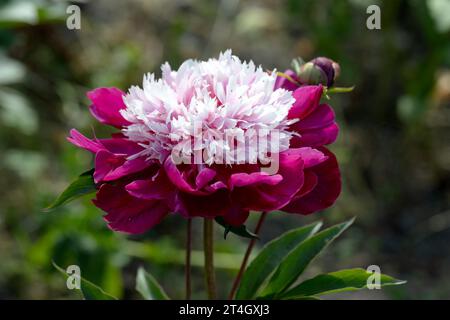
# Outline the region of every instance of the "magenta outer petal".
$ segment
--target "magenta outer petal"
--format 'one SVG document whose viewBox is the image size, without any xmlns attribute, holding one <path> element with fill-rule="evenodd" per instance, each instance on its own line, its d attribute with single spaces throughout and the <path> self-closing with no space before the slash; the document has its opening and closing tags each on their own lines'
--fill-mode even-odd
<svg viewBox="0 0 450 320">
<path fill-rule="evenodd" d="M 294 91 L 293 95 L 296 100 L 293 105 L 289 111 L 288 118 L 291 119 L 299 118 L 300 120 L 304 119 L 316 109 L 319 104 L 323 91 L 322 85 L 318 85 L 316 86 L 303 86 L 299 88 Z"/>
<path fill-rule="evenodd" d="M 73 144 L 78 147 L 89 151 L 93 153 L 95 153 L 106 148 L 100 143 L 96 141 L 90 139 L 81 134 L 80 132 L 75 129 L 71 129 L 73 130 L 70 130 L 70 136 L 66 139 Z"/>
<path fill-rule="evenodd" d="M 175 163 L 172 161 L 171 157 L 167 157 L 164 163 L 164 168 L 169 179 L 180 191 L 197 195 L 205 195 L 208 193 L 200 190 L 197 186 L 192 186 L 187 180 L 185 176 L 185 172 L 182 173 Z M 179 165 L 182 166 L 188 166 L 192 170 L 196 170 L 194 165 Z M 198 179 L 198 183 L 203 183 L 206 176 Z M 210 174 L 209 170 L 207 175 Z"/>
<path fill-rule="evenodd" d="M 228 188 L 226 184 L 222 181 L 217 181 L 209 185 L 205 186 L 204 190 L 208 193 L 212 193 L 220 189 L 226 189 Z"/>
<path fill-rule="evenodd" d="M 113 181 L 124 177 L 128 175 L 136 173 L 144 170 L 150 167 L 152 164 L 145 160 L 145 159 L 141 157 L 134 159 L 130 160 L 126 160 L 123 164 L 119 166 L 107 174 L 103 179 L 103 181 Z"/>
<path fill-rule="evenodd" d="M 295 148 L 303 146 L 308 146 L 317 147 L 333 143 L 336 139 L 339 132 L 339 128 L 335 122 L 335 116 L 334 112 L 330 106 L 326 104 L 321 104 L 311 112 L 308 116 L 291 126 L 290 130 L 294 131 L 300 134 L 300 136 L 294 136 L 291 140 L 291 146 Z"/>
<path fill-rule="evenodd" d="M 145 232 L 160 222 L 168 213 L 168 208 L 162 201 L 154 200 L 144 200 L 135 198 L 130 195 L 121 187 L 108 184 L 103 184 L 98 192 L 96 198 L 92 201 L 95 205 L 107 213 L 104 218 L 108 225 L 112 230 L 124 232 L 133 234 L 137 234 Z"/>
<path fill-rule="evenodd" d="M 282 152 L 279 156 L 279 168 L 278 175 L 282 175 L 283 179 L 275 185 L 270 185 L 262 183 L 258 183 L 243 187 L 234 187 L 232 194 L 232 199 L 241 207 L 246 210 L 269 211 L 276 210 L 288 204 L 292 198 L 301 188 L 303 184 L 303 170 L 304 164 L 300 153 L 295 152 L 291 150 L 291 152 Z"/>
<path fill-rule="evenodd" d="M 95 165 L 94 180 L 96 183 L 117 180 L 126 176 L 132 174 L 142 171 L 150 167 L 152 163 L 149 163 L 142 158 L 138 158 L 131 160 L 126 160 L 126 156 L 112 154 L 110 151 L 102 150 L 97 153 L 95 159 Z"/>
<path fill-rule="evenodd" d="M 95 169 L 93 177 L 95 182 L 97 183 L 101 181 L 112 171 L 123 164 L 124 160 L 122 156 L 117 156 L 106 150 L 101 150 L 96 153 L 95 160 Z"/>
<path fill-rule="evenodd" d="M 228 211 L 223 217 L 226 223 L 233 226 L 239 226 L 243 224 L 247 219 L 249 215 L 249 211 L 248 210 L 244 210 L 238 207 L 233 207 L 228 210 Z"/>
<path fill-rule="evenodd" d="M 302 119 L 298 122 L 292 125 L 291 128 L 295 131 L 307 130 L 323 128 L 332 125 L 335 121 L 335 114 L 332 108 L 327 104 L 321 104 L 306 117 Z"/>
<path fill-rule="evenodd" d="M 160 200 L 169 198 L 173 192 L 174 188 L 167 178 L 163 169 L 161 167 L 156 174 L 150 179 L 144 180 L 137 180 L 126 185 L 125 189 L 134 197 L 147 200 L 151 200 L 160 199 Z"/>
<path fill-rule="evenodd" d="M 201 189 L 205 187 L 216 175 L 216 171 L 212 169 L 208 168 L 203 168 L 198 174 L 196 178 L 196 185 L 198 189 Z"/>
<path fill-rule="evenodd" d="M 229 191 L 225 189 L 221 189 L 209 195 L 196 195 L 183 192 L 178 192 L 175 211 L 180 213 L 186 217 L 194 217 L 196 216 L 212 218 L 219 216 L 223 216 L 227 213 L 231 206 Z"/>
<path fill-rule="evenodd" d="M 340 173 L 337 161 L 334 155 L 325 148 L 319 148 L 328 156 L 328 160 L 307 170 L 311 172 L 317 177 L 317 182 L 314 188 L 313 188 L 307 193 L 301 190 L 294 200 L 288 205 L 281 209 L 283 211 L 307 215 L 329 207 L 334 204 L 341 191 L 341 180 Z"/>
<path fill-rule="evenodd" d="M 339 133 L 339 128 L 337 124 L 333 123 L 332 125 L 319 129 L 305 130 L 301 132 L 301 136 L 299 137 L 294 136 L 291 140 L 291 146 L 295 148 L 305 146 L 317 147 L 330 144 L 336 140 Z"/>
<path fill-rule="evenodd" d="M 254 184 L 260 184 L 275 185 L 279 183 L 283 180 L 282 176 L 278 174 L 273 175 L 269 175 L 263 172 L 254 172 L 249 174 L 245 173 L 237 173 L 231 175 L 229 184 L 231 189 L 235 187 L 242 187 Z"/>
<path fill-rule="evenodd" d="M 109 151 L 114 154 L 119 155 L 124 155 L 129 156 L 142 151 L 143 148 L 136 143 L 122 137 L 114 137 L 110 139 L 90 139 L 86 137 L 75 129 L 70 130 L 70 136 L 66 139 L 76 146 L 82 148 L 91 152 L 96 153 L 101 150 L 105 150 Z"/>
<path fill-rule="evenodd" d="M 296 195 L 294 198 L 295 199 L 305 195 L 310 192 L 317 186 L 318 182 L 318 178 L 316 174 L 312 171 L 308 169 L 305 173 L 304 179 L 304 183 L 301 189 Z"/>
<path fill-rule="evenodd" d="M 135 142 L 128 139 L 122 138 L 113 138 L 109 139 L 98 139 L 97 141 L 103 145 L 106 149 L 112 153 L 119 155 L 123 155 L 130 156 L 135 154 L 143 150 L 143 147 L 142 147 Z"/>
<path fill-rule="evenodd" d="M 299 87 L 299 83 L 295 83 L 284 77 L 278 76 L 276 80 L 274 88 L 277 89 L 282 88 L 289 91 L 294 91 Z M 295 81 L 299 82 L 299 80 L 296 74 L 293 70 L 287 70 L 283 73 L 290 77 Z"/>
<path fill-rule="evenodd" d="M 90 106 L 90 110 L 93 116 L 101 123 L 117 127 L 121 127 L 130 124 L 128 121 L 123 118 L 119 111 L 126 108 L 126 107 L 123 101 L 124 92 L 116 88 L 97 88 L 87 93 L 87 97 L 92 101 L 92 105 Z"/>
<path fill-rule="evenodd" d="M 303 161 L 303 168 L 306 169 L 317 165 L 327 160 L 328 157 L 322 152 L 317 149 L 315 149 L 308 147 L 304 147 L 302 148 L 292 148 L 285 151 L 286 154 L 300 156 Z"/>
</svg>

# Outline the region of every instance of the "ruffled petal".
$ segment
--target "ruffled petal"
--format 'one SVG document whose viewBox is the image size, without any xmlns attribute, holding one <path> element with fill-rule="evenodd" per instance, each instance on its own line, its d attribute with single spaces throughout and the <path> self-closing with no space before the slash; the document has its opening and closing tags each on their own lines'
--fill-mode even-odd
<svg viewBox="0 0 450 320">
<path fill-rule="evenodd" d="M 98 139 L 97 141 L 104 146 L 104 148 L 114 154 L 130 156 L 135 154 L 143 150 L 143 147 L 139 145 L 135 142 L 125 138 L 120 138 L 114 137 L 110 139 Z"/>
<path fill-rule="evenodd" d="M 314 147 L 321 146 L 333 143 L 336 139 L 339 132 L 339 128 L 335 122 L 335 114 L 332 108 L 326 104 L 321 104 L 311 112 L 308 116 L 291 126 L 290 129 L 300 134 L 300 136 L 294 136 L 291 140 L 291 146 L 295 148 L 303 146 L 310 146 Z"/>
<path fill-rule="evenodd" d="M 303 172 L 304 164 L 300 152 L 293 152 L 291 149 L 291 152 L 282 152 L 279 156 L 279 166 L 278 175 L 282 176 L 282 180 L 275 184 L 269 184 L 261 182 L 242 187 L 233 187 L 232 198 L 240 207 L 247 210 L 266 211 L 276 210 L 286 205 L 301 188 L 303 184 Z"/>
<path fill-rule="evenodd" d="M 249 211 L 236 206 L 232 207 L 232 209 L 231 207 L 223 217 L 226 223 L 233 226 L 239 226 L 243 224 L 247 219 L 249 215 Z"/>
<path fill-rule="evenodd" d="M 323 162 L 327 160 L 328 157 L 322 152 L 320 150 L 309 147 L 303 147 L 301 148 L 292 148 L 285 151 L 285 154 L 302 157 L 301 158 L 303 162 L 303 169 L 307 169 Z"/>
<path fill-rule="evenodd" d="M 126 176 L 132 174 L 142 171 L 150 167 L 152 164 L 145 160 L 143 157 L 133 159 L 124 161 L 122 165 L 119 166 L 104 176 L 103 181 L 112 181 L 117 180 Z"/>
<path fill-rule="evenodd" d="M 70 136 L 66 139 L 70 142 L 76 146 L 80 148 L 84 149 L 93 153 L 95 153 L 101 150 L 104 150 L 105 148 L 102 144 L 97 141 L 89 139 L 83 135 L 78 131 L 76 129 L 72 129 L 71 131 L 70 129 Z"/>
<path fill-rule="evenodd" d="M 304 119 L 316 109 L 319 104 L 323 91 L 322 85 L 316 85 L 312 86 L 303 86 L 299 88 L 294 91 L 293 96 L 296 100 L 296 101 L 293 105 L 289 111 L 288 118 L 293 119 L 299 118 L 300 120 Z"/>
<path fill-rule="evenodd" d="M 298 192 L 294 198 L 298 198 L 305 195 L 310 192 L 317 186 L 318 182 L 318 178 L 316 174 L 312 171 L 311 170 L 307 170 L 304 174 L 304 183 L 302 187 L 299 192 Z"/>
<path fill-rule="evenodd" d="M 85 136 L 75 129 L 71 129 L 69 137 L 68 136 L 67 140 L 76 146 L 82 148 L 91 152 L 96 153 L 101 150 L 106 150 L 114 154 L 119 155 L 123 155 L 130 156 L 139 152 L 143 150 L 143 148 L 135 142 L 125 138 L 119 135 L 113 134 L 113 137 L 109 139 L 90 139 Z"/>
<path fill-rule="evenodd" d="M 292 213 L 297 213 L 307 215 L 329 207 L 334 204 L 341 191 L 341 179 L 338 165 L 335 155 L 325 148 L 319 148 L 323 153 L 328 156 L 328 159 L 322 163 L 309 169 L 308 170 L 316 176 L 317 180 L 314 188 L 310 188 L 309 192 L 300 191 L 291 203 L 280 210 Z"/>
<path fill-rule="evenodd" d="M 157 172 L 151 179 L 141 180 L 137 180 L 130 183 L 125 187 L 128 193 L 137 198 L 148 200 L 162 199 L 166 199 L 170 197 L 174 190 L 174 186 L 170 183 L 162 168 L 157 171 Z"/>
<path fill-rule="evenodd" d="M 167 157 L 164 163 L 164 168 L 168 178 L 180 191 L 197 195 L 205 195 L 209 193 L 203 191 L 197 186 L 197 183 L 201 185 L 207 180 L 210 181 L 211 177 L 211 171 L 205 171 L 200 178 L 188 179 L 194 174 L 198 171 L 197 170 L 195 165 L 181 165 L 177 166 L 172 160 L 171 157 Z M 192 184 L 196 184 L 195 186 Z"/>
<path fill-rule="evenodd" d="M 101 150 L 96 153 L 95 160 L 95 170 L 93 176 L 95 182 L 98 183 L 103 180 L 109 173 L 115 170 L 115 169 L 123 164 L 125 160 L 122 156 L 117 156 L 106 150 Z"/>
<path fill-rule="evenodd" d="M 182 192 L 178 192 L 175 211 L 186 217 L 193 217 L 197 216 L 211 218 L 219 216 L 223 216 L 227 213 L 231 206 L 231 202 L 229 192 L 227 189 L 220 189 L 213 193 L 206 195 L 198 195 Z"/>
<path fill-rule="evenodd" d="M 283 177 L 280 174 L 270 175 L 264 172 L 254 172 L 249 174 L 247 173 L 236 173 L 231 175 L 229 184 L 231 189 L 235 187 L 242 187 L 254 184 L 262 184 L 275 185 L 282 181 Z"/>
<path fill-rule="evenodd" d="M 318 129 L 306 130 L 302 130 L 299 137 L 294 135 L 290 143 L 292 148 L 304 147 L 302 146 L 318 147 L 330 144 L 336 140 L 339 133 L 339 129 L 338 124 L 334 123 L 329 126 L 322 128 Z"/>
<path fill-rule="evenodd" d="M 120 128 L 120 127 L 131 124 L 120 115 L 120 110 L 125 109 L 126 107 L 123 101 L 123 96 L 126 94 L 119 89 L 115 88 L 97 88 L 87 93 L 87 97 L 91 100 L 92 104 L 90 107 L 90 111 L 95 118 L 101 123 L 109 125 Z"/>
<path fill-rule="evenodd" d="M 144 200 L 133 197 L 128 193 L 122 187 L 109 184 L 103 184 L 100 188 L 93 202 L 96 206 L 107 213 L 104 218 L 108 225 L 112 230 L 135 234 L 139 234 L 147 231 L 160 222 L 168 213 L 168 209 L 164 202 L 156 200 Z"/>
<path fill-rule="evenodd" d="M 299 83 L 295 83 L 290 80 L 287 78 L 282 76 L 278 76 L 276 80 L 274 88 L 277 89 L 282 88 L 289 91 L 294 91 L 299 87 Z M 299 82 L 299 80 L 296 74 L 293 70 L 287 70 L 283 73 L 293 79 L 295 81 Z"/>
<path fill-rule="evenodd" d="M 306 117 L 297 122 L 290 127 L 294 130 L 300 132 L 303 130 L 309 130 L 322 128 L 327 127 L 331 125 L 335 122 L 335 114 L 333 109 L 327 104 L 321 104 L 316 108 Z"/>
<path fill-rule="evenodd" d="M 197 188 L 200 189 L 204 188 L 208 183 L 212 181 L 216 175 L 216 171 L 212 169 L 208 168 L 202 168 L 196 177 L 195 181 L 196 183 Z"/>
</svg>

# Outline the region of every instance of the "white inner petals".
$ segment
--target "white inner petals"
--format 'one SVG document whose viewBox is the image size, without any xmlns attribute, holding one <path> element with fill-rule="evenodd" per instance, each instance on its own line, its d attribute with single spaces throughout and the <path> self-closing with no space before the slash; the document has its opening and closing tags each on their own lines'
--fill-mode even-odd
<svg viewBox="0 0 450 320">
<path fill-rule="evenodd" d="M 290 91 L 282 89 L 274 90 L 276 72 L 267 73 L 252 62 L 244 62 L 227 50 L 219 58 L 206 61 L 186 60 L 177 71 L 172 70 L 168 63 L 162 64 L 162 79 L 155 79 L 154 73 L 144 76 L 142 88 L 135 86 L 131 87 L 124 99 L 126 107 L 120 114 L 132 124 L 123 129 L 123 133 L 130 139 L 137 142 L 144 147 L 143 151 L 133 157 L 144 156 L 148 159 L 155 159 L 161 162 L 176 148 L 181 149 L 184 155 L 194 155 L 194 151 L 200 150 L 204 153 L 203 160 L 206 164 L 220 163 L 224 154 L 229 160 L 243 154 L 257 155 L 263 151 L 258 149 L 258 135 L 260 140 L 267 139 L 269 144 L 274 143 L 273 139 L 265 138 L 261 132 L 277 131 L 278 136 L 275 147 L 281 152 L 289 148 L 289 140 L 293 134 L 286 128 L 295 121 L 287 119 L 288 112 L 295 100 Z M 240 133 L 244 133 L 246 141 L 245 147 L 238 147 L 236 152 L 236 141 Z M 235 132 L 237 138 L 231 140 L 226 138 L 226 133 Z"/>
</svg>

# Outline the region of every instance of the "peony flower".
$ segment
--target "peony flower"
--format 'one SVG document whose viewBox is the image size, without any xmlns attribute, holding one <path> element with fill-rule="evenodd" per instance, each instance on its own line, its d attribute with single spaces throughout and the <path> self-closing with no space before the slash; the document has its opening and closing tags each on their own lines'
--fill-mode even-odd
<svg viewBox="0 0 450 320">
<path fill-rule="evenodd" d="M 323 89 L 321 85 L 295 88 L 280 84 L 275 72 L 266 72 L 252 62 L 244 62 L 227 50 L 216 59 L 205 61 L 187 60 L 175 71 L 167 63 L 162 66 L 162 76 L 157 80 L 153 74 L 144 76 L 142 87 L 132 86 L 127 93 L 115 88 L 98 88 L 86 94 L 92 103 L 89 110 L 100 123 L 116 127 L 119 131 L 107 139 L 89 139 L 73 128 L 68 141 L 95 154 L 95 170 L 93 176 L 98 189 L 93 203 L 107 213 L 104 218 L 112 230 L 132 233 L 142 233 L 156 225 L 171 211 L 188 218 L 196 216 L 210 218 L 221 216 L 230 225 L 238 226 L 245 222 L 250 211 L 270 211 L 279 210 L 300 214 L 309 214 L 331 206 L 340 193 L 340 176 L 336 157 L 323 146 L 335 141 L 338 131 L 333 110 L 327 104 L 319 104 Z M 277 162 L 277 171 L 271 174 L 264 170 L 268 165 L 265 161 L 268 157 Z M 230 140 L 229 133 L 236 134 Z M 179 163 L 176 156 L 184 160 Z"/>
</svg>

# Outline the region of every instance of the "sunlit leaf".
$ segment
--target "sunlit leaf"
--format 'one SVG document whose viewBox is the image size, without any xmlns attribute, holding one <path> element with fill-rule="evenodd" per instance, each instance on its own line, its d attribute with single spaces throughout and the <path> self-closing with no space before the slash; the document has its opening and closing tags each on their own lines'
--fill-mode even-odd
<svg viewBox="0 0 450 320">
<path fill-rule="evenodd" d="M 89 281 L 80 276 L 80 281 L 81 281 L 80 285 L 80 289 L 84 299 L 89 300 L 116 300 L 118 299 L 109 294 L 104 291 L 103 289 Z M 54 262 L 52 262 L 53 266 L 64 275 L 67 279 L 69 276 L 64 269 L 59 266 Z"/>
<path fill-rule="evenodd" d="M 92 193 L 96 191 L 96 188 L 93 177 L 94 168 L 84 173 L 79 176 L 78 179 L 71 183 L 53 203 L 44 210 L 49 211 L 54 209 L 64 204 L 82 196 Z"/>
<path fill-rule="evenodd" d="M 353 223 L 354 219 L 352 219 L 347 222 L 336 225 L 322 231 L 314 235 L 302 242 L 285 257 L 269 281 L 268 285 L 263 289 L 261 296 L 269 298 L 276 298 L 291 286 L 303 272 L 312 260 L 336 238 Z"/>
<path fill-rule="evenodd" d="M 367 288 L 368 278 L 374 274 L 372 273 L 360 268 L 356 268 L 354 269 L 348 269 L 319 275 L 311 279 L 306 280 L 295 287 L 282 294 L 279 298 L 286 299 L 295 299 L 307 296 L 328 294 L 332 293 L 357 290 Z M 397 285 L 404 284 L 406 281 L 399 280 L 387 275 L 379 274 L 380 286 Z"/>
<path fill-rule="evenodd" d="M 145 270 L 142 266 L 138 270 L 136 278 L 136 290 L 141 294 L 144 299 L 149 300 L 169 300 L 169 298 L 161 286 L 153 276 L 147 272 Z"/>
<path fill-rule="evenodd" d="M 292 230 L 286 233 L 266 244 L 257 257 L 250 263 L 243 276 L 238 290 L 236 295 L 236 299 L 251 299 L 257 296 L 258 291 L 266 280 L 278 266 L 280 261 L 293 249 L 300 243 L 318 231 L 323 223 L 317 221 L 316 223 Z"/>
</svg>

